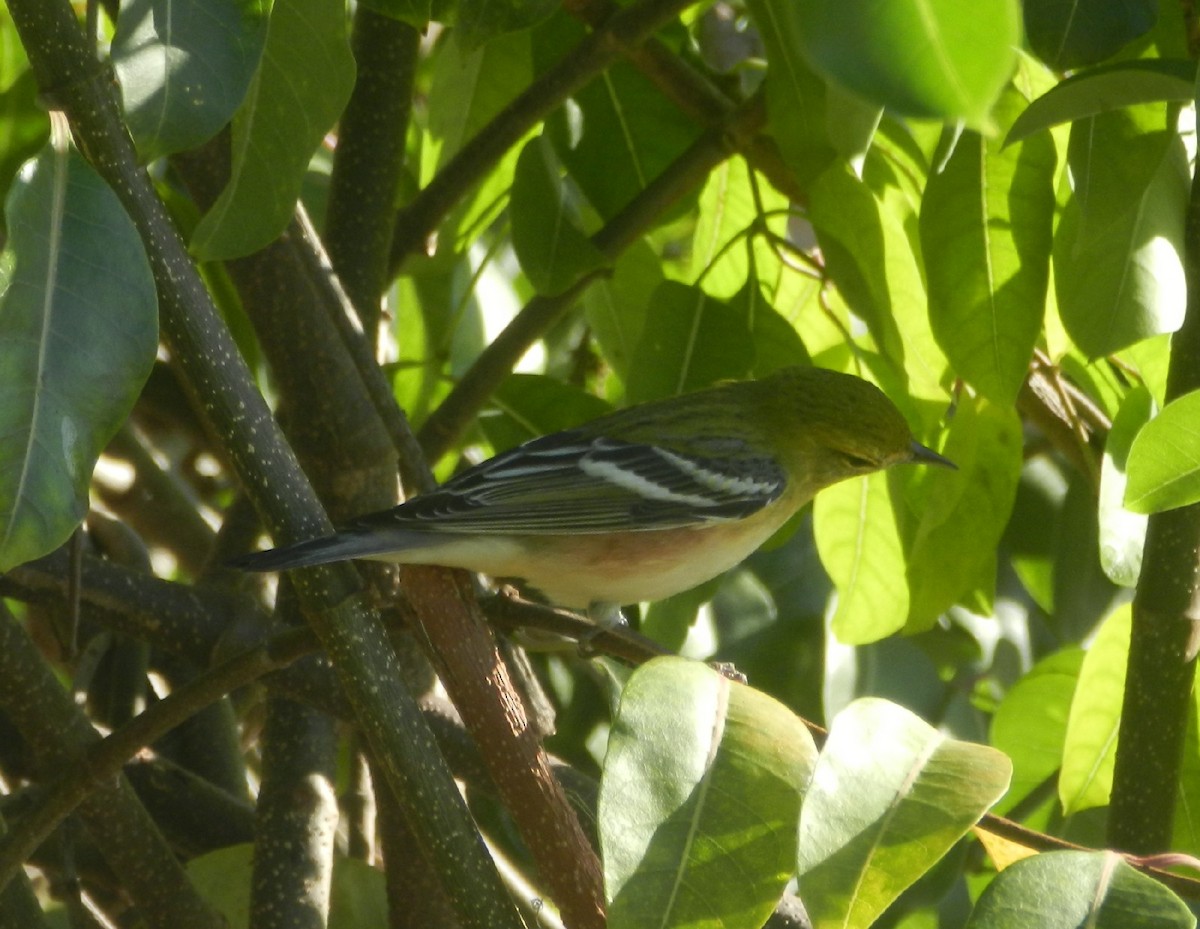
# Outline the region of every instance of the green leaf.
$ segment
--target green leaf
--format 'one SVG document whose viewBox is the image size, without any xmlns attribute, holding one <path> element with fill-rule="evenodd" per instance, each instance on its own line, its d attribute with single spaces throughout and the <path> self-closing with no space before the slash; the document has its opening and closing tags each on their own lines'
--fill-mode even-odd
<svg viewBox="0 0 1200 929">
<path fill-rule="evenodd" d="M 696 124 L 690 119 L 638 70 L 622 58 L 573 96 L 573 106 L 561 108 L 547 120 L 546 127 L 563 164 L 596 211 L 605 219 L 613 217 L 681 155 L 700 135 Z"/>
<path fill-rule="evenodd" d="M 985 889 L 967 923 L 967 929 L 1026 929 L 1032 925 L 1044 929 L 1076 929 L 1084 925 L 1092 929 L 1193 929 L 1197 922 L 1183 902 L 1159 882 L 1135 870 L 1115 852 L 1061 851 L 1038 854 L 1014 863 L 997 876 Z"/>
<path fill-rule="evenodd" d="M 626 400 L 631 403 L 689 392 L 723 379 L 746 378 L 753 364 L 755 352 L 754 343 L 745 318 L 729 306 L 708 296 L 700 289 L 668 280 L 659 285 L 652 298 L 646 324 L 637 347 L 626 387 Z"/>
<path fill-rule="evenodd" d="M 901 215 L 877 199 L 870 189 L 844 166 L 836 166 L 820 176 L 811 190 L 808 215 L 815 229 L 826 260 L 826 270 L 856 315 L 865 321 L 879 349 L 907 373 L 909 393 L 922 398 L 941 399 L 946 396 L 940 385 L 946 374 L 946 361 L 932 334 L 926 308 L 926 295 L 920 268 Z"/>
<path fill-rule="evenodd" d="M 455 34 L 445 42 L 434 59 L 428 106 L 431 142 L 422 153 L 421 186 L 425 185 L 470 139 L 530 83 L 533 76 L 531 41 L 528 33 L 506 37 L 471 51 L 464 50 Z"/>
<path fill-rule="evenodd" d="M 37 159 L 25 164 L 5 204 L 10 239 L 0 261 L 0 469 L 0 573 L 51 551 L 65 542 L 88 511 L 88 484 L 98 455 L 128 415 L 152 367 L 157 349 L 157 301 L 154 281 L 139 236 L 114 193 L 75 151 L 55 151 L 48 146 Z"/>
<path fill-rule="evenodd" d="M 428 102 L 429 119 L 420 161 L 420 182 L 423 187 L 463 146 L 533 80 L 531 40 L 527 32 L 502 36 L 473 51 L 464 51 L 455 33 L 441 45 L 433 63 L 433 73 Z M 506 205 L 521 148 L 512 147 L 483 179 L 451 212 L 438 231 L 439 244 L 455 253 L 466 251 L 482 234 Z"/>
<path fill-rule="evenodd" d="M 482 415 L 479 421 L 495 452 L 503 451 L 533 438 L 573 427 L 610 411 L 612 407 L 594 395 L 549 376 L 529 374 L 513 374 L 508 377 L 492 397 L 496 412 Z"/>
<path fill-rule="evenodd" d="M 0 9 L 0 92 L 5 92 L 11 89 L 16 80 L 28 72 L 29 63 L 7 5 Z"/>
<path fill-rule="evenodd" d="M 837 153 L 830 135 L 831 127 L 838 121 L 827 105 L 828 90 L 825 80 L 813 71 L 802 54 L 804 28 L 801 21 L 799 6 L 792 0 L 749 0 L 748 6 L 759 29 L 769 64 L 764 84 L 769 126 L 785 160 L 805 186 L 832 165 Z"/>
<path fill-rule="evenodd" d="M 1124 689 L 1131 627 L 1131 606 L 1126 603 L 1116 609 L 1104 622 L 1085 656 L 1069 714 L 1059 785 L 1059 796 L 1065 813 L 1069 815 L 1094 807 L 1105 806 L 1109 803 Z"/>
<path fill-rule="evenodd" d="M 5 196 L 20 166 L 26 161 L 36 156 L 48 138 L 49 122 L 44 104 L 40 102 L 39 91 L 31 71 L 25 70 L 0 96 L 0 196 Z M 6 233 L 0 225 L 0 237 Z"/>
<path fill-rule="evenodd" d="M 1125 492 L 1125 507 L 1135 513 L 1149 514 L 1179 507 L 1200 501 L 1200 392 L 1192 392 L 1171 402 L 1138 432 L 1130 448 L 1127 468 L 1128 482 Z"/>
<path fill-rule="evenodd" d="M 1135 587 L 1140 573 L 1147 517 L 1126 509 L 1123 502 L 1126 494 L 1128 461 L 1133 440 L 1153 415 L 1154 403 L 1146 387 L 1136 387 L 1126 396 L 1107 436 L 1102 464 L 1099 499 L 1099 556 L 1104 573 L 1115 583 L 1127 587 Z"/>
<path fill-rule="evenodd" d="M 839 155 L 844 158 L 858 176 L 862 176 L 864 163 L 884 111 L 877 105 L 865 100 L 837 84 L 830 84 L 827 89 L 826 102 L 826 118 L 829 141 Z"/>
<path fill-rule="evenodd" d="M 691 276 L 704 291 L 724 301 L 748 287 L 751 268 L 763 276 L 758 264 L 781 265 L 769 236 L 776 236 L 776 241 L 786 239 L 790 206 L 784 196 L 759 175 L 751 173 L 743 158 L 735 157 L 726 161 L 708 175 L 708 182 L 700 196 L 700 210 L 691 242 Z"/>
<path fill-rule="evenodd" d="M 1006 146 L 1054 126 L 1134 105 L 1158 102 L 1189 103 L 1195 96 L 1196 63 L 1187 59 L 1141 59 L 1097 67 L 1074 75 L 1058 84 L 1030 104 L 1013 123 L 1005 139 Z"/>
<path fill-rule="evenodd" d="M 1075 192 L 1064 210 L 1056 235 L 1053 258 L 1059 313 L 1067 332 L 1082 351 L 1092 358 L 1108 354 L 1151 336 L 1176 330 L 1182 322 L 1186 295 L 1182 261 L 1185 206 L 1189 182 L 1187 160 L 1182 141 L 1174 131 L 1143 131 L 1129 111 L 1114 111 L 1074 123 L 1068 157 Z"/>
<path fill-rule="evenodd" d="M 605 360 L 622 380 L 627 382 L 653 295 L 664 279 L 662 264 L 653 248 L 642 238 L 623 252 L 616 262 L 613 275 L 595 281 L 586 290 L 583 297 L 586 320 Z"/>
<path fill-rule="evenodd" d="M 195 147 L 213 137 L 228 122 L 243 101 L 259 63 L 267 37 L 269 0 L 132 0 L 121 5 L 112 46 L 112 58 L 122 92 L 127 122 L 142 157 L 149 160 Z"/>
<path fill-rule="evenodd" d="M 193 233 L 192 251 L 204 261 L 244 256 L 269 244 L 284 230 L 291 219 L 313 153 L 346 104 L 354 84 L 355 70 L 346 32 L 346 15 L 342 5 L 324 0 L 291 0 L 274 4 L 269 21 L 265 52 L 248 94 L 233 120 L 231 180 L 214 205 L 202 219 Z"/>
<path fill-rule="evenodd" d="M 817 70 L 869 101 L 908 116 L 964 121 L 976 129 L 987 126 L 990 108 L 1013 71 L 1020 42 L 1020 6 L 1015 0 L 986 0 L 968 5 L 946 0 L 922 3 L 895 3 L 848 6 L 838 0 L 799 0 L 800 37 L 805 55 Z"/>
<path fill-rule="evenodd" d="M 958 374 L 995 402 L 1012 404 L 1024 381 L 1034 346 L 1040 334 L 1048 284 L 1055 198 L 1053 185 L 1057 158 L 1052 138 L 1042 135 L 1003 149 L 998 139 L 989 140 L 970 130 L 964 132 L 941 172 L 930 176 L 921 208 L 920 227 L 933 333 Z M 1004 124 L 1024 105 L 1024 98 L 1012 87 L 1002 96 L 996 117 Z"/>
<path fill-rule="evenodd" d="M 1030 0 L 1024 4 L 1026 36 L 1034 52 L 1048 65 L 1059 72 L 1097 63 L 1112 56 L 1124 46 L 1149 31 L 1153 26 L 1158 14 L 1158 0 Z"/>
<path fill-rule="evenodd" d="M 251 878 L 253 867 L 253 846 L 247 843 L 223 847 L 193 858 L 187 864 L 188 876 L 201 894 L 224 917 L 229 929 L 246 929 L 250 926 Z M 384 874 L 365 862 L 335 856 L 330 891 L 329 929 L 365 929 L 386 924 L 387 904 Z"/>
<path fill-rule="evenodd" d="M 365 861 L 338 856 L 334 858 L 330 895 L 328 929 L 376 929 L 387 924 L 389 913 L 388 897 L 385 876 L 382 870 Z"/>
<path fill-rule="evenodd" d="M 803 340 L 807 352 L 814 358 L 823 352 L 833 352 L 835 359 L 824 363 L 826 367 L 846 367 L 850 361 L 850 352 L 844 336 L 851 324 L 846 306 L 836 291 L 829 291 L 820 279 L 799 273 L 777 261 L 779 275 L 763 274 L 765 263 L 760 253 L 766 249 L 756 242 L 756 254 L 760 284 L 776 310 L 793 328 L 804 333 Z"/>
<path fill-rule="evenodd" d="M 974 578 L 986 576 L 989 588 L 981 592 L 989 602 L 994 595 L 995 571 L 987 571 L 1011 515 L 1023 460 L 1022 424 L 1012 405 L 998 405 L 979 397 L 963 396 L 958 404 L 943 453 L 958 465 L 958 472 L 936 467 L 920 470 L 913 479 L 918 491 L 909 497 L 910 508 L 920 517 L 906 555 L 910 610 L 904 626 L 909 633 L 930 628 L 947 609 L 976 592 Z"/>
<path fill-rule="evenodd" d="M 1066 493 L 1052 518 L 1055 531 L 1053 562 L 1054 571 L 1053 598 L 1055 624 L 1066 639 L 1076 641 L 1088 640 L 1098 625 L 1111 611 L 1116 601 L 1123 598 L 1122 593 L 1104 574 L 1097 556 L 1099 545 L 1095 483 L 1079 472 L 1067 475 Z"/>
<path fill-rule="evenodd" d="M 741 157 L 728 159 L 711 172 L 700 196 L 698 218 L 693 232 L 691 250 L 691 275 L 707 293 L 718 299 L 728 300 L 745 285 L 749 269 L 749 256 L 753 227 L 758 218 L 749 168 Z M 780 217 L 785 227 L 787 217 Z"/>
<path fill-rule="evenodd" d="M 550 295 L 561 293 L 591 271 L 603 265 L 605 260 L 580 227 L 577 212 L 572 201 L 572 192 L 565 183 L 553 151 L 544 136 L 528 141 L 518 160 L 512 188 L 510 206 L 513 246 L 523 270 L 539 293 Z"/>
<path fill-rule="evenodd" d="M 1183 755 L 1180 770 L 1170 846 L 1172 850 L 1195 856 L 1200 853 L 1200 692 L 1193 688 L 1188 714 Z"/>
<path fill-rule="evenodd" d="M 1058 552 L 1056 542 L 1060 538 L 1059 521 L 1062 503 L 1066 493 L 1066 481 L 1055 463 L 1043 455 L 1024 463 L 1013 510 L 1003 543 L 1014 570 L 1026 591 L 1043 611 L 1051 615 L 1055 614 L 1054 593 L 1055 568 Z"/>
<path fill-rule="evenodd" d="M 756 377 L 761 377 L 782 368 L 811 363 L 811 359 L 795 327 L 778 312 L 764 296 L 756 280 L 748 280 L 745 285 L 730 301 L 730 306 L 741 315 L 754 343 L 754 360 L 751 373 Z"/>
<path fill-rule="evenodd" d="M 200 894 L 220 912 L 230 929 L 246 929 L 249 925 L 250 895 L 250 877 L 253 865 L 253 847 L 249 842 L 223 847 L 191 859 L 187 864 L 188 875 Z"/>
<path fill-rule="evenodd" d="M 909 606 L 909 593 L 904 578 L 904 558 L 885 474 L 880 473 L 839 483 L 818 493 L 814 505 L 814 532 L 820 560 L 837 589 L 836 609 L 832 621 L 832 630 L 839 642 L 847 645 L 874 642 L 896 632 L 904 626 Z"/>
<path fill-rule="evenodd" d="M 508 205 L 521 148 L 514 148 L 506 152 L 478 186 L 460 201 L 443 222 L 437 234 L 439 249 L 449 254 L 456 255 L 469 251 L 472 245 L 484 238 L 488 230 L 502 214 Z"/>
<path fill-rule="evenodd" d="M 1005 791 L 1012 771 L 1008 759 L 994 748 L 949 739 L 904 708 L 874 697 L 855 701 L 834 718 L 801 813 L 798 866 L 801 896 L 815 928 L 870 926 L 905 888 L 931 869 Z"/>
<path fill-rule="evenodd" d="M 1142 383 L 1150 392 L 1159 408 L 1165 405 L 1166 387 L 1170 361 L 1171 334 L 1162 335 L 1135 343 L 1121 353 L 1121 360 L 1134 367 Z"/>
<path fill-rule="evenodd" d="M 601 783 L 598 813 L 610 927 L 682 926 L 759 929 L 776 905 L 794 869 L 801 796 L 816 759 L 816 748 L 804 724 L 782 704 L 759 692 L 721 676 L 703 664 L 676 658 L 658 658 L 643 666 L 627 682 L 612 728 Z"/>
<path fill-rule="evenodd" d="M 991 727 L 991 744 L 1007 754 L 1013 763 L 1013 777 L 1010 791 L 997 807 L 1000 813 L 1021 801 L 1059 770 L 1062 760 L 1069 711 L 1085 653 L 1080 649 L 1072 648 L 1052 654 L 1038 663 L 1012 686 L 995 712 Z"/>
<path fill-rule="evenodd" d="M 652 602 L 645 608 L 638 631 L 669 650 L 677 652 L 684 648 L 689 631 L 695 625 L 700 608 L 711 600 L 724 578 L 718 577 L 691 589 L 659 601 Z"/>
<path fill-rule="evenodd" d="M 431 0 L 358 0 L 359 5 L 375 12 L 409 24 L 423 31 L 428 25 L 431 18 L 432 6 Z"/>
<path fill-rule="evenodd" d="M 503 34 L 530 28 L 553 13 L 558 7 L 556 0 L 490 0 L 484 3 L 464 3 L 460 4 L 456 25 L 460 41 L 465 49 L 473 49 Z"/>
</svg>

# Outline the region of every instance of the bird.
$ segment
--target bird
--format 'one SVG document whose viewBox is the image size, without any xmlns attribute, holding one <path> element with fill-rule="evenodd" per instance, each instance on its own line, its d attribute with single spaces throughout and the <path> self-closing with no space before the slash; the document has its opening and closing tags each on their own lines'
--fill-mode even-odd
<svg viewBox="0 0 1200 929">
<path fill-rule="evenodd" d="M 357 518 L 336 534 L 242 556 L 230 562 L 243 570 L 267 572 L 355 559 L 461 568 L 509 581 L 557 606 L 585 611 L 600 626 L 620 625 L 620 606 L 662 599 L 692 588 L 736 566 L 777 531 L 820 490 L 842 480 L 910 462 L 956 468 L 951 461 L 916 441 L 901 412 L 878 387 L 856 376 L 812 366 L 794 366 L 751 380 L 720 382 L 711 387 L 623 408 L 576 427 L 533 439 L 464 470 L 443 485 L 389 509 Z"/>
</svg>

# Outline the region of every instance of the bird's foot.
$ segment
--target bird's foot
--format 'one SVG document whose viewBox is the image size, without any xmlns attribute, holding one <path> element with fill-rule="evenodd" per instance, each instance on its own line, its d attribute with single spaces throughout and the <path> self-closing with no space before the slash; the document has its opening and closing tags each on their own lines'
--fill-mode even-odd
<svg viewBox="0 0 1200 929">
<path fill-rule="evenodd" d="M 592 658 L 597 651 L 593 646 L 595 639 L 604 633 L 628 626 L 628 622 L 622 614 L 618 605 L 604 602 L 596 602 L 589 605 L 587 612 L 588 617 L 594 624 L 594 628 L 579 638 L 578 643 L 578 652 L 581 658 Z"/>
</svg>

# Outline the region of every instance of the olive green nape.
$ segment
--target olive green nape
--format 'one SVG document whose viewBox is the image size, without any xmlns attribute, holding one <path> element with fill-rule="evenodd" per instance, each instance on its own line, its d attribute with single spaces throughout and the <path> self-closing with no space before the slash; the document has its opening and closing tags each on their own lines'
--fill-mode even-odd
<svg viewBox="0 0 1200 929">
<path fill-rule="evenodd" d="M 762 401 L 774 408 L 773 417 L 781 424 L 790 424 L 820 438 L 828 445 L 846 451 L 860 450 L 878 453 L 883 457 L 904 455 L 914 439 L 910 427 L 896 406 L 877 386 L 857 376 L 815 367 L 785 368 L 757 382 L 762 390 Z"/>
</svg>

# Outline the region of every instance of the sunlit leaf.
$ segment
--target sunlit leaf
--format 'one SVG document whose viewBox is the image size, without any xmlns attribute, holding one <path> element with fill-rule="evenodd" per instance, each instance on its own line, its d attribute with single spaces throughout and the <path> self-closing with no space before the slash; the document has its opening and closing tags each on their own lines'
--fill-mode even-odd
<svg viewBox="0 0 1200 929">
<path fill-rule="evenodd" d="M 1059 314 L 1070 336 L 1083 352 L 1093 358 L 1116 351 L 1142 339 L 1177 329 L 1182 322 L 1186 296 L 1183 265 L 1184 206 L 1190 181 L 1183 143 L 1174 131 L 1146 131 L 1150 121 L 1123 109 L 1076 122 L 1072 127 L 1069 155 L 1073 192 L 1057 229 L 1053 257 Z"/>
<path fill-rule="evenodd" d="M 654 925 L 724 926 L 728 929 L 758 929 L 772 912 L 794 870 L 800 801 L 816 758 L 816 748 L 804 724 L 782 704 L 699 663 L 676 658 L 655 659 L 634 673 L 625 687 L 610 736 L 601 784 L 598 814 L 605 873 L 609 925 L 616 929 Z"/>
<path fill-rule="evenodd" d="M 1125 604 L 1112 613 L 1104 622 L 1084 658 L 1069 715 L 1058 792 L 1066 814 L 1108 804 L 1111 790 L 1123 696 L 1131 626 L 1131 607 Z"/>
<path fill-rule="evenodd" d="M 821 561 L 837 589 L 837 605 L 831 627 L 838 640 L 845 644 L 859 644 L 876 641 L 903 628 L 908 614 L 909 594 L 904 578 L 905 563 L 885 474 L 877 474 L 841 482 L 821 492 L 814 502 L 814 532 Z"/>
<path fill-rule="evenodd" d="M 1084 656 L 1082 649 L 1065 649 L 1051 654 L 1037 664 L 1014 684 L 996 710 L 991 725 L 991 743 L 1009 756 L 1013 764 L 1013 776 L 1011 790 L 998 806 L 997 812 L 1003 814 L 1007 808 L 1023 800 L 1061 767 L 1069 711 Z"/>
<path fill-rule="evenodd" d="M 454 35 L 446 41 L 433 62 L 432 84 L 429 93 L 429 130 L 432 142 L 423 152 L 420 182 L 424 186 L 450 158 L 530 82 L 533 72 L 529 34 L 523 33 L 502 38 L 470 51 L 465 50 Z"/>
<path fill-rule="evenodd" d="M 853 176 L 849 169 L 838 165 L 819 177 L 811 190 L 808 216 L 816 230 L 826 262 L 826 270 L 856 315 L 865 321 L 880 349 L 907 373 L 909 393 L 922 398 L 945 398 L 941 383 L 947 372 L 946 359 L 933 337 L 926 308 L 926 294 L 920 268 L 902 216 L 877 198 L 868 186 Z"/>
<path fill-rule="evenodd" d="M 856 701 L 834 718 L 801 812 L 799 867 L 800 894 L 814 927 L 869 927 L 904 889 L 933 867 L 1007 789 L 1012 767 L 1005 755 L 990 747 L 950 739 L 904 708 L 874 697 Z"/>
<path fill-rule="evenodd" d="M 706 292 L 719 299 L 729 299 L 745 285 L 749 268 L 749 254 L 753 226 L 758 216 L 748 167 L 743 159 L 736 157 L 727 160 L 710 174 L 700 198 L 698 219 L 693 233 L 691 252 L 691 274 Z"/>
<path fill-rule="evenodd" d="M 1040 854 L 1012 864 L 993 880 L 983 892 L 966 925 L 968 929 L 1021 929 L 1035 925 L 1042 929 L 1076 929 L 1081 926 L 1097 929 L 1191 929 L 1197 924 L 1184 902 L 1159 882 L 1135 870 L 1116 853 L 1109 851 L 1061 851 Z"/>
<path fill-rule="evenodd" d="M 1147 388 L 1137 387 L 1126 396 L 1106 438 L 1102 465 L 1098 513 L 1099 523 L 1100 562 L 1107 576 L 1115 583 L 1129 588 L 1136 585 L 1140 572 L 1147 520 L 1145 515 L 1129 511 L 1124 505 L 1127 486 L 1128 459 L 1135 437 L 1153 415 L 1154 403 Z"/>
<path fill-rule="evenodd" d="M 1057 161 L 1053 139 L 1043 135 L 1003 149 L 998 139 L 989 140 L 968 129 L 958 140 L 953 153 L 941 171 L 930 177 L 922 204 L 920 228 L 928 286 L 931 323 L 938 342 L 959 375 L 997 403 L 1013 403 L 1023 382 L 1041 328 L 1048 281 L 1055 202 L 1053 179 Z M 997 118 L 1007 123 L 1025 103 L 1024 98 L 1011 87 L 1002 98 Z"/>
<path fill-rule="evenodd" d="M 957 472 L 931 466 L 914 478 L 920 492 L 909 497 L 919 519 L 906 556 L 910 604 L 905 628 L 911 632 L 930 628 L 946 610 L 975 591 L 976 578 L 981 575 L 987 579 L 987 589 L 979 592 L 989 603 L 994 594 L 995 570 L 988 570 L 1012 511 L 1022 464 L 1022 423 L 1011 406 L 995 404 L 979 397 L 961 397 L 942 452 L 959 466 Z"/>
<path fill-rule="evenodd" d="M 1005 140 L 1006 146 L 1048 128 L 1132 105 L 1157 102 L 1187 103 L 1193 99 L 1195 91 L 1196 63 L 1190 60 L 1160 59 L 1144 59 L 1101 66 L 1069 77 L 1032 102 L 1013 123 Z"/>
<path fill-rule="evenodd" d="M 829 140 L 835 151 L 848 162 L 854 171 L 861 177 L 864 162 L 880 122 L 883 111 L 879 105 L 865 100 L 834 82 L 828 86 L 826 97 L 826 120 Z"/>
<path fill-rule="evenodd" d="M 905 115 L 948 120 L 962 120 L 975 127 L 987 126 L 989 110 L 1012 72 L 1020 39 L 1020 6 L 1015 0 L 991 0 L 965 5 L 949 0 L 935 0 L 920 4 L 903 2 L 848 6 L 838 0 L 798 0 L 803 52 L 818 70 L 868 100 Z"/>
<path fill-rule="evenodd" d="M 1171 402 L 1138 432 L 1129 451 L 1127 471 L 1128 482 L 1125 491 L 1125 506 L 1134 513 L 1153 513 L 1186 505 L 1200 501 L 1200 392 L 1192 392 Z"/>
</svg>

